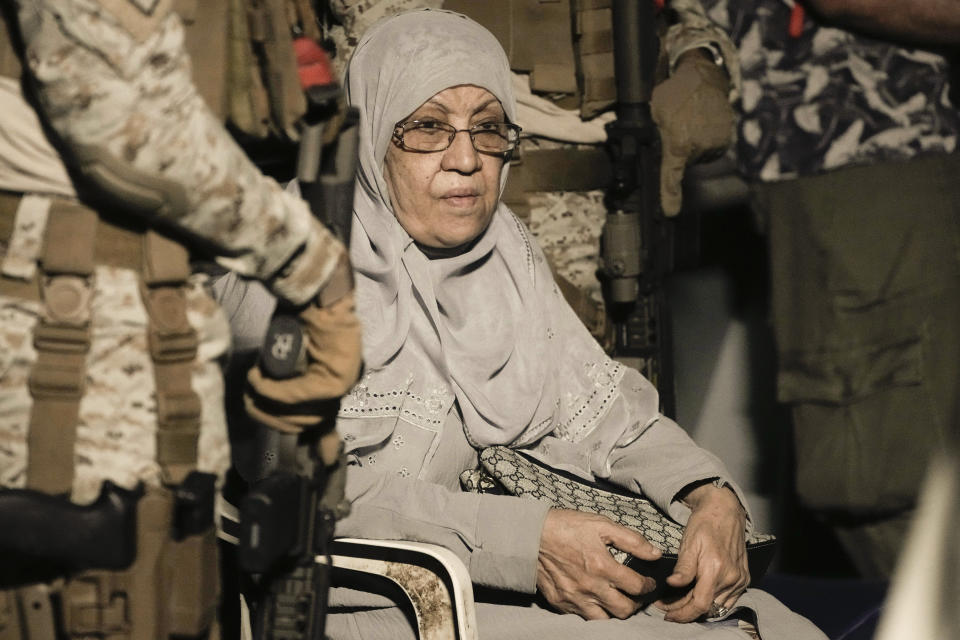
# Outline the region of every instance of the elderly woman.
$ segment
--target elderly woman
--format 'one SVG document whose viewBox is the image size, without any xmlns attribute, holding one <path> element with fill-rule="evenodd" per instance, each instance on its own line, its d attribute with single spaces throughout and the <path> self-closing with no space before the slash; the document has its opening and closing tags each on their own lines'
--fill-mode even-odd
<svg viewBox="0 0 960 640">
<path fill-rule="evenodd" d="M 385 19 L 370 29 L 358 44 L 348 70 L 348 98 L 361 112 L 362 139 L 350 258 L 356 270 L 358 315 L 364 323 L 365 375 L 342 403 L 338 424 L 351 462 L 347 491 L 354 504 L 351 515 L 338 524 L 338 535 L 418 540 L 440 544 L 459 554 L 491 603 L 478 596 L 478 630 L 483 638 L 749 638 L 823 638 L 812 625 L 763 592 L 748 588 L 743 534 L 750 521 L 743 498 L 716 457 L 698 448 L 676 424 L 658 413 L 658 392 L 638 373 L 606 357 L 558 292 L 540 249 L 499 197 L 508 173 L 508 159 L 519 135 L 507 58 L 493 35 L 461 14 L 425 9 Z M 551 508 L 531 499 L 460 492 L 459 474 L 477 466 L 478 450 L 493 444 L 521 449 L 548 465 L 588 478 L 599 477 L 648 496 L 686 528 L 677 567 L 667 581 L 672 586 L 694 585 L 680 600 L 640 607 L 641 596 L 653 588 L 652 580 L 614 561 L 608 544 L 645 559 L 656 559 L 660 552 L 639 534 L 600 516 Z M 405 638 L 414 635 L 401 611 L 376 595 L 335 588 L 327 628 L 332 638 Z M 248 296 L 239 312 L 248 317 L 267 314 Z"/>
</svg>

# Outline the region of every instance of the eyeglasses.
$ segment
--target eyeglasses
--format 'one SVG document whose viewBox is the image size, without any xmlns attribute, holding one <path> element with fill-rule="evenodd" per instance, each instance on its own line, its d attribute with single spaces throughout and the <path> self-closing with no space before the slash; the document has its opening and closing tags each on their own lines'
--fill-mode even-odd
<svg viewBox="0 0 960 640">
<path fill-rule="evenodd" d="M 510 123 L 500 122 L 485 122 L 466 129 L 457 129 L 448 123 L 432 120 L 414 120 L 396 124 L 393 136 L 400 146 L 406 150 L 426 153 L 442 151 L 450 147 L 458 133 L 467 132 L 476 151 L 483 153 L 504 154 L 513 150 L 518 145 L 521 127 Z"/>
</svg>

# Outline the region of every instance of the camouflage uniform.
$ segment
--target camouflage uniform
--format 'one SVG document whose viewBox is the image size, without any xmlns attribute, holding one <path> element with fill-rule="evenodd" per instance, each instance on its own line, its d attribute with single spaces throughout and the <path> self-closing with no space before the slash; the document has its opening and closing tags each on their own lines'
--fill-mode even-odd
<svg viewBox="0 0 960 640">
<path fill-rule="evenodd" d="M 744 80 L 735 156 L 741 172 L 754 184 L 756 210 L 769 235 L 772 273 L 772 311 L 778 354 L 778 397 L 792 408 L 799 494 L 803 502 L 831 524 L 862 574 L 874 576 L 890 575 L 931 453 L 943 446 L 946 431 L 959 420 L 955 398 L 960 378 L 960 344 L 955 323 L 960 314 L 960 261 L 956 146 L 960 115 L 950 97 L 949 64 L 940 54 L 913 49 L 823 25 L 808 14 L 798 34 L 787 36 L 794 3 L 781 0 L 738 2 L 708 0 L 709 15 L 728 28 L 739 47 Z"/>
<path fill-rule="evenodd" d="M 171 2 L 143 3 L 114 0 L 46 0 L 11 4 L 9 31 L 22 34 L 24 70 L 37 94 L 29 105 L 20 92 L 19 59 L 0 29 L 0 61 L 9 78 L 0 78 L 0 109 L 12 116 L 0 122 L 0 489 L 29 489 L 68 496 L 74 504 L 89 505 L 108 481 L 125 489 L 147 487 L 138 507 L 137 559 L 133 568 L 91 578 L 102 588 L 133 596 L 116 618 L 102 611 L 96 619 L 66 617 L 67 634 L 102 633 L 138 638 L 204 634 L 212 627 L 216 601 L 216 551 L 211 527 L 203 531 L 203 552 L 192 546 L 191 537 L 172 541 L 173 491 L 192 470 L 215 476 L 218 486 L 230 463 L 220 362 L 230 343 L 228 322 L 208 293 L 207 276 L 189 271 L 187 258 L 217 259 L 240 274 L 264 281 L 279 298 L 298 305 L 313 301 L 345 259 L 344 246 L 314 219 L 305 202 L 287 193 L 258 170 L 229 135 L 216 112 L 239 112 L 220 91 L 197 92 L 183 28 L 196 17 L 215 18 L 201 34 L 211 44 L 251 47 L 226 27 L 227 2 L 197 4 L 181 18 Z M 44 442 L 52 452 L 38 450 L 38 371 L 62 360 L 48 359 L 38 335 L 49 324 L 63 321 L 51 307 L 69 305 L 68 330 L 83 333 L 79 360 L 71 371 L 80 375 L 74 424 Z M 17 631 L 15 592 L 1 590 L 31 580 L 28 574 L 3 576 L 0 586 L 0 613 L 14 607 L 13 619 L 0 615 L 0 634 Z M 59 252 L 74 253 L 72 242 L 89 252 L 90 268 L 77 274 L 50 272 Z M 290 103 L 277 121 L 247 119 L 248 128 L 290 134 L 303 94 L 296 82 L 299 105 Z M 88 577 L 88 571 L 57 583 L 68 611 Z M 69 216 L 83 221 L 77 237 L 55 235 Z M 218 80 L 257 70 L 207 68 Z M 62 461 L 64 469 L 47 469 L 36 460 Z M 69 149 L 68 172 L 58 150 Z M 292 48 L 287 53 L 296 79 Z M 163 540 L 156 549 L 144 541 Z M 51 286 L 68 282 L 64 291 Z"/>
<path fill-rule="evenodd" d="M 185 231 L 213 245 L 221 261 L 242 274 L 269 281 L 275 294 L 296 304 L 308 301 L 326 281 L 343 253 L 343 246 L 312 217 L 305 202 L 286 193 L 273 181 L 260 173 L 212 114 L 192 84 L 189 60 L 183 49 L 183 27 L 175 13 L 161 21 L 152 37 L 139 43 L 121 23 L 93 3 L 48 2 L 21 9 L 23 23 L 37 29 L 28 35 L 30 64 L 52 127 L 71 145 L 107 149 L 112 157 L 125 160 L 142 173 L 180 186 L 182 200 L 162 203 L 149 213 L 162 222 Z M 199 330 L 220 347 L 200 350 L 208 361 L 216 358 L 227 344 L 226 324 L 216 319 L 216 328 Z M 10 485 L 23 484 L 22 474 L 10 470 L 23 463 L 3 465 Z M 56 21 L 55 11 L 64 11 L 61 4 L 78 13 L 73 21 Z M 149 468 L 150 450 L 144 450 L 135 468 Z M 135 303 L 134 297 L 112 294 L 114 303 Z M 196 303 L 206 316 L 218 316 L 210 305 Z M 11 192 L 26 192 L 15 182 L 0 186 Z M 199 276 L 192 289 L 203 295 Z M 137 325 L 135 311 L 132 316 L 126 324 Z M 113 281 L 120 283 L 125 276 L 117 275 Z M 131 213 L 133 227 L 140 221 Z M 23 340 L 11 336 L 7 339 L 18 343 Z M 29 360 L 28 346 L 22 355 Z"/>
</svg>

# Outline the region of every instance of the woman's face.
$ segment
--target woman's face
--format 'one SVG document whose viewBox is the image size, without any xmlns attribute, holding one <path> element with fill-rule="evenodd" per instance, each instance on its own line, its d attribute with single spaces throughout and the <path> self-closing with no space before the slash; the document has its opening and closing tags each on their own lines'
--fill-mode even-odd
<svg viewBox="0 0 960 640">
<path fill-rule="evenodd" d="M 400 224 L 415 241 L 430 247 L 453 248 L 477 238 L 489 226 L 499 198 L 500 171 L 504 160 L 500 157 L 476 152 L 467 132 L 459 132 L 447 150 L 429 153 L 418 153 L 402 149 L 394 138 L 385 155 L 384 174 L 395 215 Z M 446 89 L 436 94 L 404 120 L 434 120 L 450 124 L 457 129 L 467 129 L 480 123 L 505 120 L 503 108 L 495 96 L 485 89 L 470 85 L 463 85 Z"/>
</svg>

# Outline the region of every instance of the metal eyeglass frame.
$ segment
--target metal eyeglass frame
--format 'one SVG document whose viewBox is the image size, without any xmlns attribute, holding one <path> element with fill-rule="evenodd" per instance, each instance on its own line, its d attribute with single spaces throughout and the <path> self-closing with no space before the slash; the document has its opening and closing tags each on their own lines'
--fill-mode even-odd
<svg viewBox="0 0 960 640">
<path fill-rule="evenodd" d="M 478 149 L 473 135 L 480 132 L 475 129 L 492 123 L 482 123 L 466 129 L 457 129 L 445 122 L 433 120 L 424 121 L 418 120 L 400 121 L 394 125 L 393 138 L 403 150 L 415 153 L 435 153 L 445 151 L 450 148 L 457 134 L 464 132 L 468 133 L 473 148 L 476 152 L 488 155 L 509 157 L 518 145 L 522 128 L 515 124 L 507 122 L 497 122 L 496 124 L 505 126 L 516 134 L 516 139 L 511 142 L 508 138 L 507 142 L 513 144 L 506 150 L 501 152 Z M 440 149 L 424 150 L 408 146 L 403 140 L 407 125 L 419 125 L 427 122 L 448 133 L 448 141 L 446 146 Z"/>
</svg>

